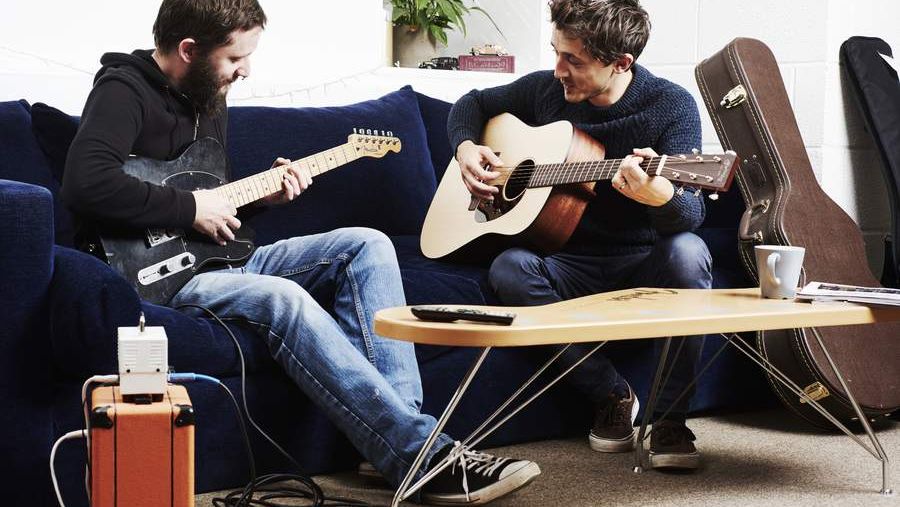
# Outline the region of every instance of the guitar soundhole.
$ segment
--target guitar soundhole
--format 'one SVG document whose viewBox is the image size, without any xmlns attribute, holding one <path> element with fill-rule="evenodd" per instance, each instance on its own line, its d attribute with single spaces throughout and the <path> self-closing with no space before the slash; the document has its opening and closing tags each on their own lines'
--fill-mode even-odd
<svg viewBox="0 0 900 507">
<path fill-rule="evenodd" d="M 520 198 L 527 188 L 534 165 L 533 160 L 525 160 L 516 167 L 510 175 L 506 183 L 501 189 L 501 194 L 504 201 L 513 203 Z"/>
<path fill-rule="evenodd" d="M 530 177 L 530 168 L 534 166 L 534 162 L 530 160 L 526 160 L 521 163 L 510 175 L 505 185 L 499 186 L 500 191 L 494 198 L 493 202 L 481 201 L 475 215 L 476 222 L 484 222 L 493 220 L 502 216 L 516 206 L 524 193 L 527 189 L 527 185 Z"/>
</svg>

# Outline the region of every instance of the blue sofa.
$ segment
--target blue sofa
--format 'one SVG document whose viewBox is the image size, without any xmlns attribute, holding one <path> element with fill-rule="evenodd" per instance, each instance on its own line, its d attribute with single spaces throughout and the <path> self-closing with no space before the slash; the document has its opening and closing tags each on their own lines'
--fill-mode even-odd
<svg viewBox="0 0 900 507">
<path fill-rule="evenodd" d="M 0 103 L 0 279 L 4 285 L 0 297 L 0 390 L 5 408 L 0 415 L 0 474 L 15 505 L 54 505 L 47 464 L 52 443 L 62 434 L 82 426 L 79 388 L 88 376 L 116 372 L 116 328 L 135 325 L 142 311 L 149 325 L 165 327 L 169 340 L 169 359 L 175 371 L 203 373 L 221 378 L 236 394 L 240 389 L 240 365 L 232 340 L 214 320 L 194 317 L 140 300 L 133 287 L 104 263 L 72 248 L 72 218 L 58 198 L 66 150 L 77 125 L 76 120 L 40 103 L 33 106 L 23 101 Z M 276 156 L 297 158 L 343 143 L 354 127 L 391 130 L 403 141 L 403 151 L 378 159 L 364 159 L 320 177 L 299 201 L 283 207 L 251 209 L 242 219 L 255 230 L 258 245 L 287 237 L 358 224 L 380 229 L 393 239 L 398 252 L 407 300 L 410 304 L 449 303 L 486 304 L 497 303 L 486 282 L 486 266 L 449 264 L 424 258 L 418 248 L 418 234 L 433 193 L 451 156 L 445 126 L 450 104 L 405 88 L 378 99 L 342 108 L 281 108 L 243 107 L 230 109 L 228 149 L 235 179 L 267 167 Z M 355 450 L 280 370 L 252 329 L 242 322 L 227 322 L 242 346 L 247 368 L 246 399 L 254 418 L 312 474 L 352 468 L 360 459 Z M 232 405 L 215 387 L 197 383 L 188 387 L 196 412 L 196 488 L 198 492 L 236 487 L 248 481 L 248 467 Z M 591 406 L 570 390 L 558 385 L 485 442 L 491 446 L 584 433 L 590 424 Z M 447 428 L 452 435 L 462 435 L 475 426 L 478 415 L 498 405 L 541 361 L 545 352 L 535 349 L 495 349 L 483 370 Z M 758 405 L 771 398 L 762 378 L 750 365 L 729 352 L 703 377 L 692 407 L 693 412 Z M 708 201 L 708 218 L 700 232 L 713 253 L 715 287 L 748 285 L 737 256 L 736 228 L 743 205 L 736 190 L 716 202 Z M 439 415 L 477 350 L 425 346 L 416 348 L 425 390 L 424 411 Z M 605 349 L 644 398 L 654 364 L 651 342 L 613 344 Z M 82 483 L 85 455 L 82 445 L 69 443 L 57 455 L 57 468 L 67 506 L 87 505 Z M 260 436 L 251 436 L 259 472 L 288 470 L 287 464 Z"/>
</svg>

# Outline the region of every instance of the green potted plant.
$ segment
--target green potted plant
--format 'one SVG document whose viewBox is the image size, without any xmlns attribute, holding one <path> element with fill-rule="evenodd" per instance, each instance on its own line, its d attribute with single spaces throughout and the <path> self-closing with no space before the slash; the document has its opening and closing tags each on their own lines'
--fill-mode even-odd
<svg viewBox="0 0 900 507">
<path fill-rule="evenodd" d="M 502 37 L 502 32 L 488 13 L 478 5 L 467 5 L 466 0 L 390 0 L 392 11 L 394 60 L 399 60 L 401 66 L 417 66 L 420 62 L 435 56 L 438 41 L 446 47 L 448 40 L 447 31 L 459 29 L 466 36 L 465 17 L 472 11 L 480 12 L 487 18 Z"/>
</svg>

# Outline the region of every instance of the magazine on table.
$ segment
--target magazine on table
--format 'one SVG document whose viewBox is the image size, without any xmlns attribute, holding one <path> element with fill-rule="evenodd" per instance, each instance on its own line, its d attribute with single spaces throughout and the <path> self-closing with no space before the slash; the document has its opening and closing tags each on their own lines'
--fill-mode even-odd
<svg viewBox="0 0 900 507">
<path fill-rule="evenodd" d="M 797 299 L 815 301 L 844 301 L 871 304 L 900 306 L 900 289 L 881 287 L 866 287 L 820 282 L 810 282 L 795 294 Z"/>
</svg>

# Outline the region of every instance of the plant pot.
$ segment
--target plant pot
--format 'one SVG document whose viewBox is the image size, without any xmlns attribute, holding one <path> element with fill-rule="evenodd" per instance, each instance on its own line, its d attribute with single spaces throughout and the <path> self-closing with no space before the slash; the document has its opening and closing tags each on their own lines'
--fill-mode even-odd
<svg viewBox="0 0 900 507">
<path fill-rule="evenodd" d="M 393 61 L 399 61 L 400 67 L 408 67 L 417 68 L 421 62 L 429 60 L 437 55 L 436 40 L 424 29 L 418 29 L 405 25 L 398 25 L 393 27 Z"/>
</svg>

